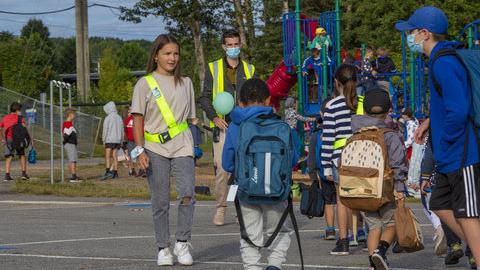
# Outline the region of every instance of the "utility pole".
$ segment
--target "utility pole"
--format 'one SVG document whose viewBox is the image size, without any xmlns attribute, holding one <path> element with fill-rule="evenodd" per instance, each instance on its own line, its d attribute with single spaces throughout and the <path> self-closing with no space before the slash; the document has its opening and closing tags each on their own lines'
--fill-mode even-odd
<svg viewBox="0 0 480 270">
<path fill-rule="evenodd" d="M 88 22 L 88 7 L 87 0 L 75 0 L 76 29 L 76 62 L 77 84 L 77 88 L 80 99 L 85 103 L 90 93 L 90 72 L 89 53 Z"/>
</svg>

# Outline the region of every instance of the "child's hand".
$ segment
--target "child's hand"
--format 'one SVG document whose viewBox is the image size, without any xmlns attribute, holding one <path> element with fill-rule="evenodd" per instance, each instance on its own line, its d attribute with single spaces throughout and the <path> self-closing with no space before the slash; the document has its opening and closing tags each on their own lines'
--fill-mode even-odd
<svg viewBox="0 0 480 270">
<path fill-rule="evenodd" d="M 401 201 L 405 200 L 404 199 L 404 195 L 403 191 L 400 192 L 396 191 L 395 194 L 396 200 Z"/>
<path fill-rule="evenodd" d="M 424 195 L 428 193 L 426 191 L 425 193 L 425 189 L 429 188 L 431 185 L 432 184 L 428 181 L 422 181 L 420 188 L 421 194 L 425 194 Z"/>
<path fill-rule="evenodd" d="M 328 175 L 330 176 L 326 176 L 326 178 L 328 181 L 332 181 L 333 183 L 334 180 L 332 175 Z"/>
</svg>

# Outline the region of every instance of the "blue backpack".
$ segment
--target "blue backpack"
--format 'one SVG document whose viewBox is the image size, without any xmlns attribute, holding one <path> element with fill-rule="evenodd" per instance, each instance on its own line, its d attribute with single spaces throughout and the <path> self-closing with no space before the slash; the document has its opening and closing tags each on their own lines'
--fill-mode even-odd
<svg viewBox="0 0 480 270">
<path fill-rule="evenodd" d="M 262 115 L 248 119 L 241 124 L 239 130 L 239 134 L 238 148 L 235 154 L 235 180 L 238 187 L 237 197 L 242 202 L 253 205 L 266 204 L 275 204 L 287 200 L 290 194 L 292 182 L 292 160 L 294 148 L 290 127 L 276 115 L 273 114 L 269 115 Z"/>
<path fill-rule="evenodd" d="M 294 153 L 294 146 L 291 128 L 278 115 L 270 114 L 251 118 L 243 122 L 239 128 L 238 147 L 235 154 L 235 182 L 238 186 L 235 202 L 241 237 L 250 245 L 259 248 L 268 247 L 272 244 L 282 227 L 289 214 L 295 232 L 299 249 L 302 270 L 304 269 L 303 257 L 298 228 L 293 209 L 291 193 L 292 177 L 292 160 Z M 247 233 L 241 209 L 240 202 L 252 205 L 278 204 L 287 200 L 288 204 L 274 231 L 266 242 L 259 246 L 252 242 Z"/>
<path fill-rule="evenodd" d="M 438 51 L 432 61 L 432 66 L 439 57 L 446 56 L 455 56 L 465 69 L 467 72 L 467 77 L 469 85 L 471 89 L 471 100 L 473 108 L 473 112 L 469 117 L 474 127 L 473 128 L 477 143 L 480 148 L 480 137 L 478 133 L 478 128 L 480 128 L 480 50 L 462 49 L 456 49 L 446 48 Z M 464 146 L 464 150 L 461 167 L 463 167 L 467 157 L 467 147 L 469 139 L 469 132 L 466 132 L 466 136 Z M 440 96 L 444 95 L 441 88 L 432 71 L 432 81 L 435 89 Z"/>
<path fill-rule="evenodd" d="M 472 121 L 475 127 L 480 128 L 480 50 L 466 49 L 458 49 L 458 50 L 447 48 L 439 50 L 432 61 L 432 67 L 434 62 L 439 58 L 443 56 L 455 56 L 467 71 L 467 75 L 471 89 L 472 93 L 472 100 L 473 110 Z M 435 89 L 440 96 L 442 96 L 442 90 L 438 82 L 434 76 L 432 71 L 432 80 Z"/>
</svg>

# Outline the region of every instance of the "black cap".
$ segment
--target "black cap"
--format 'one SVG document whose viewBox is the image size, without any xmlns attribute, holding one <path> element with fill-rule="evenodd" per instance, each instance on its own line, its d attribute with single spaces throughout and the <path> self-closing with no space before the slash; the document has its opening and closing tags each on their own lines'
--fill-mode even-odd
<svg viewBox="0 0 480 270">
<path fill-rule="evenodd" d="M 379 88 L 375 88 L 370 90 L 365 93 L 364 102 L 364 109 L 367 114 L 382 114 L 386 113 L 390 110 L 391 106 L 391 102 L 389 94 L 384 90 Z"/>
</svg>

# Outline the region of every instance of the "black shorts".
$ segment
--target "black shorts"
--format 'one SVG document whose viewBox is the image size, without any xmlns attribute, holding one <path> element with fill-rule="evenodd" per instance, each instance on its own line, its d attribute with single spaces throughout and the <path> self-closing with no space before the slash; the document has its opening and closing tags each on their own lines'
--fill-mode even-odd
<svg viewBox="0 0 480 270">
<path fill-rule="evenodd" d="M 105 148 L 108 149 L 119 149 L 121 148 L 121 144 L 117 143 L 105 143 Z"/>
<path fill-rule="evenodd" d="M 336 195 L 336 190 L 335 183 L 332 181 L 326 181 L 322 180 L 320 181 L 325 203 L 325 204 L 329 205 L 333 205 L 337 204 Z"/>
<path fill-rule="evenodd" d="M 476 164 L 464 168 L 455 172 L 446 174 L 441 173 L 437 173 L 435 177 L 435 182 L 429 204 L 431 210 L 453 210 L 454 216 L 457 218 L 469 218 L 480 217 L 480 185 L 479 181 L 480 175 L 480 164 Z"/>
<path fill-rule="evenodd" d="M 7 143 L 3 146 L 5 147 L 4 152 L 4 157 L 6 158 L 10 157 L 14 157 L 14 152 L 16 152 L 17 156 L 24 156 L 25 154 L 25 148 L 15 149 L 13 149 L 13 145 L 12 147 L 13 141 L 10 139 L 9 139 L 5 142 Z"/>
</svg>

